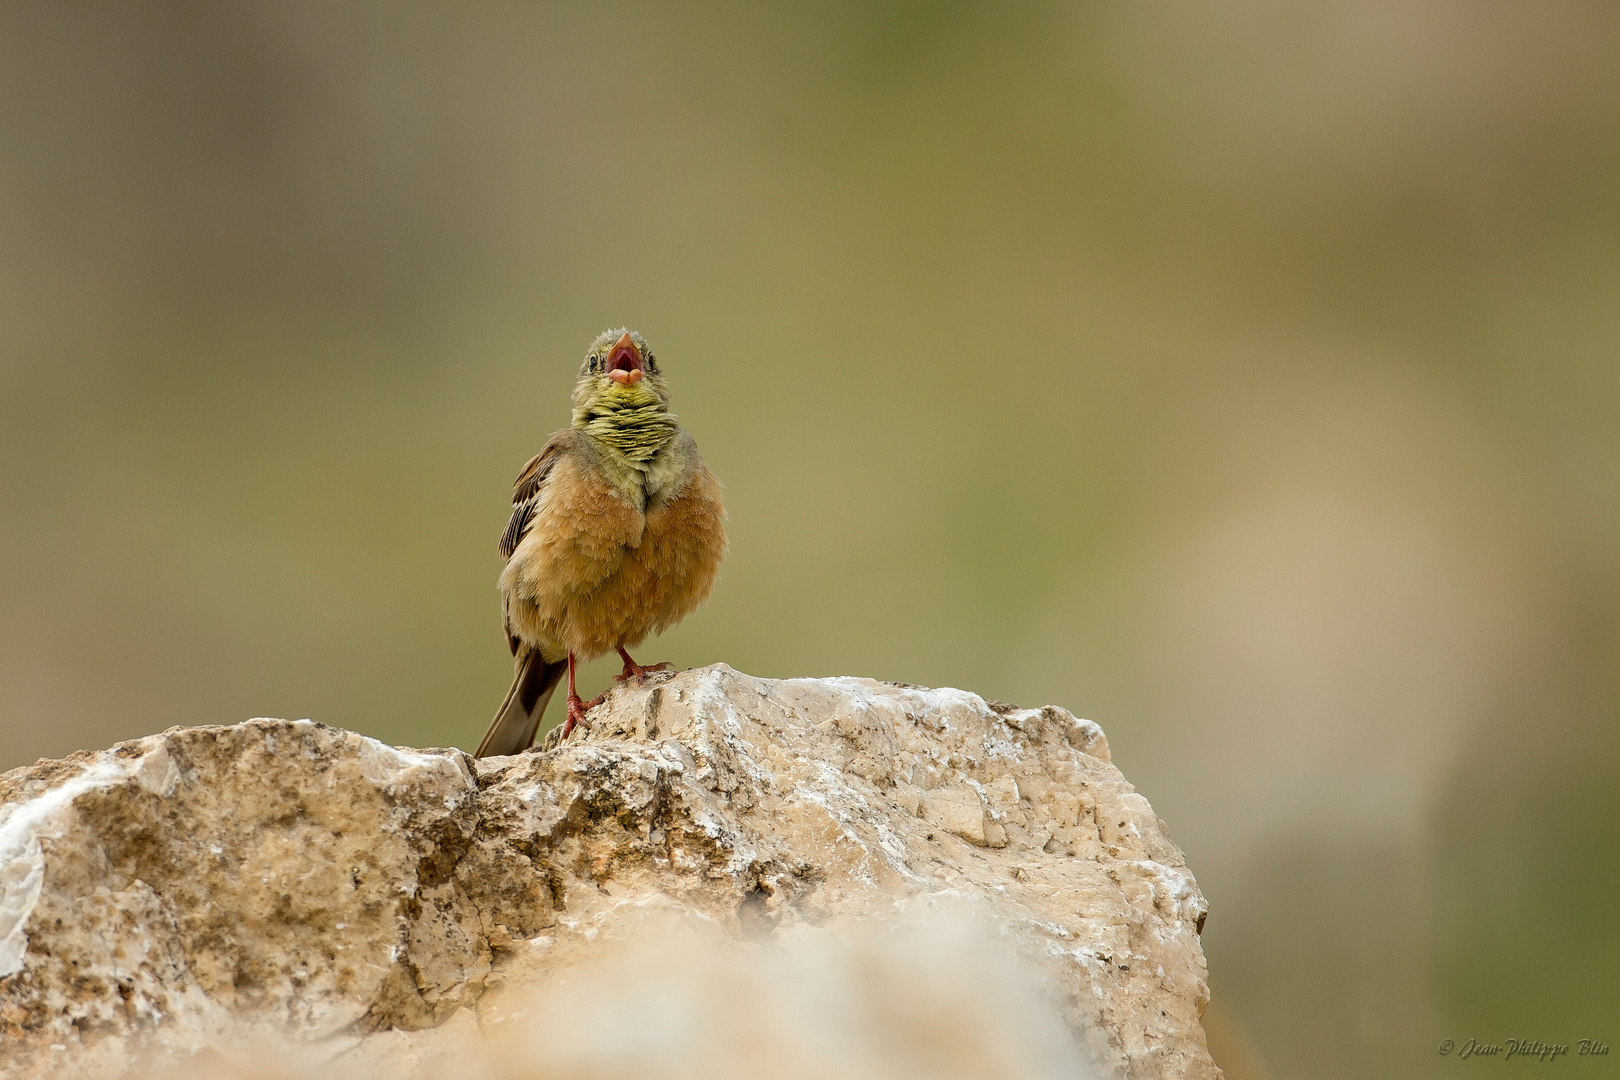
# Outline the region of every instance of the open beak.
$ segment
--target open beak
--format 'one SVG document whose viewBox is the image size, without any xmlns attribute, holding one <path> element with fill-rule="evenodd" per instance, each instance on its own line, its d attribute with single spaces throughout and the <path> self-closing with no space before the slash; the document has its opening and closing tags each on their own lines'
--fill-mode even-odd
<svg viewBox="0 0 1620 1080">
<path fill-rule="evenodd" d="M 632 340 L 629 334 L 625 333 L 614 345 L 609 355 L 606 367 L 606 373 L 608 377 L 623 386 L 630 386 L 641 380 L 645 373 L 644 362 L 639 350 Z"/>
</svg>

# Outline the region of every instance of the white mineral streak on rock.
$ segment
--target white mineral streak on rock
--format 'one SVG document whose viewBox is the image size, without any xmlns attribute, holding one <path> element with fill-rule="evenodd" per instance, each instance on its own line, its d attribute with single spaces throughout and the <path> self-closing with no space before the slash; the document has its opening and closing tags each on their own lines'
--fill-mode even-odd
<svg viewBox="0 0 1620 1080">
<path fill-rule="evenodd" d="M 161 745 L 141 756 L 118 759 L 102 755 L 70 777 L 32 799 L 0 806 L 0 976 L 9 976 L 21 970 L 28 945 L 27 924 L 42 893 L 46 865 L 40 841 L 61 836 L 64 816 L 71 813 L 71 802 L 80 795 L 101 786 L 126 780 L 133 774 L 144 788 L 166 795 L 173 790 L 174 765 Z M 148 760 L 159 757 L 164 764 L 153 771 L 147 768 Z"/>
<path fill-rule="evenodd" d="M 239 1061 L 269 1041 L 352 1075 L 453 1076 L 467 1041 L 539 1023 L 555 1046 L 588 1046 L 544 1011 L 557 994 L 603 983 L 604 958 L 637 942 L 731 943 L 703 976 L 776 1024 L 798 1006 L 738 987 L 797 958 L 831 1002 L 863 985 L 849 942 L 898 933 L 930 912 L 972 921 L 997 948 L 1032 961 L 1069 1034 L 1107 1076 L 1215 1078 L 1198 1019 L 1208 998 L 1199 934 L 1207 905 L 1161 822 L 1112 765 L 1102 730 L 1059 709 L 1014 709 L 954 689 L 929 690 L 851 679 L 760 681 L 720 665 L 616 689 L 568 744 L 475 763 L 458 751 L 407 751 L 306 721 L 255 720 L 234 727 L 179 729 L 65 762 L 43 762 L 0 779 L 0 1075 L 86 1079 L 168 1064 L 206 1046 Z M 957 1015 L 979 1015 L 998 1047 L 1036 1035 L 996 1036 L 997 1017 L 964 956 L 955 984 L 941 975 L 954 960 L 891 955 L 921 983 L 881 992 L 871 1008 L 921 1009 L 938 998 L 930 1024 L 961 1028 Z M 716 1023 L 710 1001 L 690 1013 L 692 1025 Z M 676 990 L 651 979 L 641 998 Z M 659 1018 L 668 1039 L 693 1041 Z"/>
</svg>

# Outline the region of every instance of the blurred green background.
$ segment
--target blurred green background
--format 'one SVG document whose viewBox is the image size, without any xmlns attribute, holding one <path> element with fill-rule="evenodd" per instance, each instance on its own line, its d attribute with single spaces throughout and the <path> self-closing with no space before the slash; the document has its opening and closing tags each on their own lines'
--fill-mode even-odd
<svg viewBox="0 0 1620 1080">
<path fill-rule="evenodd" d="M 836 3 L 799 7 L 307 2 L 233 4 L 16 2 L 0 11 L 0 768 L 186 724 L 304 715 L 403 744 L 474 746 L 511 676 L 494 586 L 512 476 L 567 415 L 567 391 L 587 341 L 621 322 L 645 332 L 673 381 L 676 409 L 728 490 L 733 550 L 711 604 L 640 657 L 775 676 L 850 674 L 959 687 L 1023 704 L 1058 703 L 1105 726 L 1119 764 L 1167 821 L 1210 899 L 1211 1046 L 1231 1077 L 1408 1077 L 1547 1067 L 1438 1057 L 1439 1039 L 1620 1040 L 1620 8 L 1606 2 Z M 1564 1071 L 1617 1076 L 1620 1057 L 1579 1059 Z"/>
</svg>

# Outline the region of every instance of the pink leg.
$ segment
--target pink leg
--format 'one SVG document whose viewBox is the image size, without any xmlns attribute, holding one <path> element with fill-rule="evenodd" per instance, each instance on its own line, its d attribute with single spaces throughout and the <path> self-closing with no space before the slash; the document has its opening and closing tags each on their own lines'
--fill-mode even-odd
<svg viewBox="0 0 1620 1080">
<path fill-rule="evenodd" d="M 588 702 L 581 700 L 577 694 L 575 682 L 576 662 L 574 655 L 571 651 L 568 655 L 568 674 L 567 717 L 559 739 L 566 740 L 576 725 L 590 726 L 585 717 L 586 712 L 602 702 L 606 694 L 599 695 Z"/>
</svg>

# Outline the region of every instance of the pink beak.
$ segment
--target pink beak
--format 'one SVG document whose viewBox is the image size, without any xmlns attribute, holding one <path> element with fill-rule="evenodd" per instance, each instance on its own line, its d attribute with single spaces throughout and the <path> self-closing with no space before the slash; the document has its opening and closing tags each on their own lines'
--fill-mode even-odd
<svg viewBox="0 0 1620 1080">
<path fill-rule="evenodd" d="M 606 374 L 617 383 L 624 386 L 632 385 L 641 380 L 645 373 L 644 362 L 639 350 L 627 331 L 615 344 L 608 358 Z"/>
</svg>

